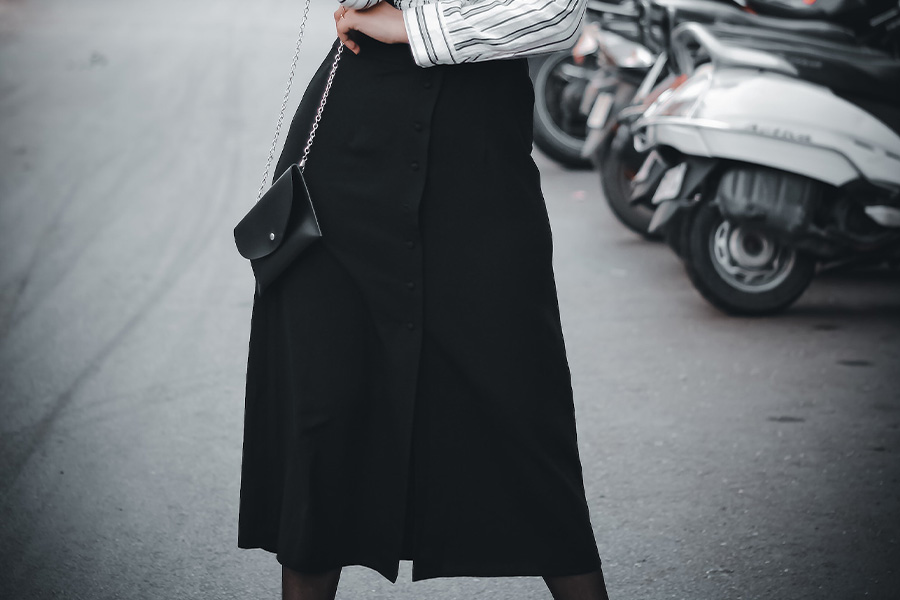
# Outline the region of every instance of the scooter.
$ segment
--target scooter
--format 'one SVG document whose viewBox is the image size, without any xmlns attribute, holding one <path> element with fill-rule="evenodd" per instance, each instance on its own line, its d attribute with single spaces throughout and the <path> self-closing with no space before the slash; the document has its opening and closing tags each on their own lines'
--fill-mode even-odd
<svg viewBox="0 0 900 600">
<path fill-rule="evenodd" d="M 855 32 L 837 24 L 805 19 L 789 19 L 753 14 L 734 3 L 708 0 L 640 0 L 640 18 L 645 52 L 656 57 L 653 62 L 639 71 L 627 64 L 623 69 L 614 52 L 607 52 L 604 57 L 607 64 L 618 66 L 619 87 L 596 98 L 588 120 L 588 137 L 583 152 L 592 159 L 600 173 L 600 182 L 608 205 L 620 222 L 633 231 L 647 238 L 657 237 L 648 229 L 653 213 L 652 208 L 632 201 L 633 179 L 647 155 L 634 148 L 630 126 L 663 92 L 677 88 L 686 79 L 674 63 L 671 51 L 671 31 L 682 22 L 698 22 L 726 26 L 733 25 L 741 27 L 743 36 L 749 40 L 759 36 L 801 33 L 839 41 L 851 42 L 855 40 Z M 770 2 L 758 0 L 757 7 L 763 11 Z M 801 10 L 795 10 L 794 17 L 802 14 Z M 606 32 L 605 39 L 614 37 Z"/>
<path fill-rule="evenodd" d="M 574 54 L 595 54 L 602 69 L 597 72 L 584 91 L 580 107 L 581 112 L 586 115 L 587 136 L 582 151 L 582 157 L 590 160 L 601 172 L 601 182 L 608 204 L 617 218 L 635 232 L 645 235 L 652 213 L 641 207 L 633 208 L 628 203 L 631 179 L 643 160 L 643 156 L 634 151 L 629 134 L 624 141 L 616 133 L 622 111 L 643 99 L 649 103 L 653 96 L 649 86 L 655 83 L 665 62 L 643 44 L 594 25 L 586 27 L 579 42 L 573 50 Z M 603 159 L 612 155 L 612 161 Z"/>
<path fill-rule="evenodd" d="M 593 37 L 582 35 L 580 41 L 572 51 L 563 51 L 529 59 L 529 67 L 535 91 L 534 130 L 535 145 L 544 153 L 561 164 L 573 168 L 587 168 L 591 166 L 590 158 L 583 152 L 588 130 L 588 115 L 591 105 L 586 103 L 585 97 L 595 98 L 596 94 L 591 85 L 610 71 L 610 66 L 604 63 L 596 48 L 587 49 L 584 44 Z M 590 0 L 587 5 L 585 31 L 602 31 L 618 37 L 635 39 L 640 36 L 638 13 L 632 0 L 627 0 L 619 4 Z"/>
<path fill-rule="evenodd" d="M 709 27 L 687 22 L 673 31 L 673 50 L 680 69 L 690 76 L 681 86 L 661 96 L 633 125 L 635 147 L 650 154 L 635 178 L 635 194 L 649 196 L 655 208 L 650 231 L 661 231 L 682 259 L 693 285 L 712 304 L 729 314 L 759 315 L 780 312 L 797 300 L 812 280 L 818 263 L 855 260 L 900 261 L 900 61 L 880 51 L 827 41 L 799 43 L 803 38 L 766 41 L 767 50 L 748 48 L 716 36 Z"/>
</svg>

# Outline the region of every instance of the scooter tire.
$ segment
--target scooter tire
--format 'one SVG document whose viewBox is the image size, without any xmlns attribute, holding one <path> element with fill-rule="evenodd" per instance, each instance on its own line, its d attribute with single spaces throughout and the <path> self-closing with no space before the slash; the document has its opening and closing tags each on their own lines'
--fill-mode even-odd
<svg viewBox="0 0 900 600">
<path fill-rule="evenodd" d="M 535 101 L 533 117 L 533 134 L 534 142 L 538 149 L 550 158 L 564 166 L 575 169 L 588 169 L 592 167 L 591 161 L 581 156 L 586 139 L 586 131 L 584 136 L 574 135 L 563 130 L 553 118 L 550 104 L 555 98 L 556 92 L 550 88 L 553 71 L 571 59 L 571 52 L 559 52 L 529 60 L 529 69 L 533 84 Z"/>
<path fill-rule="evenodd" d="M 713 242 L 715 233 L 725 220 L 716 204 L 705 202 L 683 216 L 686 220 L 682 248 L 682 258 L 692 284 L 705 299 L 717 308 L 730 315 L 761 316 L 781 312 L 793 304 L 806 290 L 814 276 L 816 267 L 815 259 L 794 249 L 788 250 L 794 253 L 787 272 L 776 287 L 757 292 L 749 292 L 737 288 L 724 278 L 716 267 Z"/>
<path fill-rule="evenodd" d="M 603 157 L 599 162 L 600 182 L 607 203 L 614 216 L 627 228 L 649 240 L 661 240 L 661 234 L 650 234 L 648 230 L 654 211 L 650 206 L 630 203 L 631 189 L 631 182 L 644 160 L 644 154 L 638 152 L 634 147 L 630 129 L 621 125 L 616 132 L 606 143 L 608 147 L 601 149 L 599 155 Z"/>
</svg>

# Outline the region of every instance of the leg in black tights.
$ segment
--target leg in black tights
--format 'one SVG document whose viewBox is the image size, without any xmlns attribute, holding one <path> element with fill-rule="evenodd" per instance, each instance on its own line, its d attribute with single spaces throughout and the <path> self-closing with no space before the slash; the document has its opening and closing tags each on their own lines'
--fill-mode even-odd
<svg viewBox="0 0 900 600">
<path fill-rule="evenodd" d="M 602 571 L 598 570 L 587 574 L 571 576 L 543 577 L 554 600 L 608 600 L 608 597 Z"/>
<path fill-rule="evenodd" d="M 283 600 L 334 600 L 341 572 L 341 568 L 320 574 L 302 574 L 283 566 L 282 581 L 282 594 Z"/>
</svg>

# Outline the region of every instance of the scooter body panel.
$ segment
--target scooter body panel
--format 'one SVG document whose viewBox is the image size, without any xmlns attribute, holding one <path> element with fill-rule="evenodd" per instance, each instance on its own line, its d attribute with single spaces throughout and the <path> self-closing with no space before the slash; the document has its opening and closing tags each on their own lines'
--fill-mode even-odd
<svg viewBox="0 0 900 600">
<path fill-rule="evenodd" d="M 658 145 L 670 146 L 684 154 L 749 162 L 793 172 L 836 186 L 840 186 L 862 178 L 874 184 L 893 189 L 900 188 L 900 136 L 872 115 L 823 87 L 779 74 L 736 68 L 716 69 L 706 66 L 701 68 L 683 85 L 657 101 L 635 125 L 639 145 L 646 147 Z"/>
</svg>

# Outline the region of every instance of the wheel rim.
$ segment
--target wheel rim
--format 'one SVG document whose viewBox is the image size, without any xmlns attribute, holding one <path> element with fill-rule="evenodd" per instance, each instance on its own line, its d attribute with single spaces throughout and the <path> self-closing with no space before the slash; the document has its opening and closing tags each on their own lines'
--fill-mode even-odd
<svg viewBox="0 0 900 600">
<path fill-rule="evenodd" d="M 560 71 L 565 68 L 578 69 L 586 69 L 573 64 L 570 56 L 564 55 L 555 59 L 550 59 L 542 66 L 537 75 L 535 85 L 536 91 L 541 95 L 542 101 L 536 103 L 536 109 L 540 114 L 541 120 L 548 125 L 548 132 L 562 145 L 575 149 L 580 149 L 584 144 L 587 134 L 587 116 L 581 115 L 577 106 L 571 107 L 566 105 L 563 99 L 565 95 L 563 90 L 571 81 Z"/>
<path fill-rule="evenodd" d="M 710 236 L 710 242 L 713 266 L 724 281 L 734 288 L 747 293 L 763 293 L 776 288 L 788 278 L 796 262 L 796 250 L 781 243 L 768 233 L 755 228 L 743 226 L 735 226 L 724 219 Z"/>
</svg>

